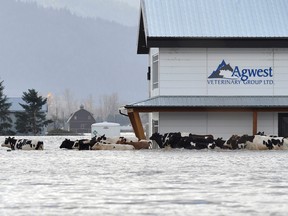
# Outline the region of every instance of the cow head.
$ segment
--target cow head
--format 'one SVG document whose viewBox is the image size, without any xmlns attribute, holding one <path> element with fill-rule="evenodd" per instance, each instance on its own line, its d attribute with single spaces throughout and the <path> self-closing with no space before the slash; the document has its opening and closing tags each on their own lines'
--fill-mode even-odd
<svg viewBox="0 0 288 216">
<path fill-rule="evenodd" d="M 72 149 L 74 145 L 74 141 L 72 141 L 69 139 L 65 139 L 60 146 L 60 148 Z"/>
<path fill-rule="evenodd" d="M 223 146 L 226 141 L 227 140 L 223 140 L 222 136 L 221 138 L 216 138 L 218 139 L 214 140 L 215 145 L 220 148 L 221 148 L 221 149 L 225 147 Z"/>
<path fill-rule="evenodd" d="M 155 134 L 154 132 L 150 138 L 148 139 L 153 140 L 158 144 L 158 145 L 160 148 L 164 148 L 162 139 L 163 137 L 163 135 L 162 135 L 157 132 L 155 132 Z"/>
<path fill-rule="evenodd" d="M 240 136 L 236 135 L 232 135 L 224 144 L 224 146 L 229 148 L 232 149 L 238 149 L 238 144 L 237 142 L 240 138 Z"/>
<path fill-rule="evenodd" d="M 247 144 L 247 142 L 253 142 L 253 141 L 255 137 L 256 136 L 250 136 L 246 134 L 242 135 L 241 138 L 240 136 L 236 142 L 237 146 L 239 149 L 246 148 Z"/>
<path fill-rule="evenodd" d="M 173 148 L 178 148 L 178 144 L 181 138 L 182 137 L 180 132 L 176 132 L 172 133 L 165 133 L 165 134 L 162 140 L 163 142 L 163 146 L 166 147 L 171 146 Z"/>
<path fill-rule="evenodd" d="M 13 149 L 14 149 L 15 144 L 17 140 L 13 137 L 8 137 L 7 139 L 6 137 L 4 143 L 1 144 L 1 147 L 7 147 Z"/>
</svg>

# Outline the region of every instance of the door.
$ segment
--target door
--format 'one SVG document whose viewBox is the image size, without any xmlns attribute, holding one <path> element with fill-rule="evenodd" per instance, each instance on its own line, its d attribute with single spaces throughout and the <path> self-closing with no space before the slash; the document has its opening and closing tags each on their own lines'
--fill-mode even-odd
<svg viewBox="0 0 288 216">
<path fill-rule="evenodd" d="M 288 113 L 278 113 L 278 136 L 287 137 L 288 137 Z"/>
</svg>

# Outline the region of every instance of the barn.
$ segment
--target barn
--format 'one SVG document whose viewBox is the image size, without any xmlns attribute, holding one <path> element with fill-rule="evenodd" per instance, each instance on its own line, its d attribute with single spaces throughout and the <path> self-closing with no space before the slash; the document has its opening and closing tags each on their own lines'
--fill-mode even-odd
<svg viewBox="0 0 288 216">
<path fill-rule="evenodd" d="M 136 136 L 141 139 L 155 132 L 164 133 L 177 131 L 202 134 L 212 134 L 217 137 L 227 138 L 234 134 L 255 134 L 259 131 L 280 136 L 288 136 L 288 4 L 288 0 L 161 0 L 141 0 L 140 9 L 137 53 L 148 55 L 147 76 L 149 87 L 149 98 L 125 106 Z M 139 113 L 149 113 L 149 128 L 145 135 Z"/>
<path fill-rule="evenodd" d="M 90 133 L 91 131 L 91 126 L 94 122 L 95 124 L 95 119 L 93 116 L 93 114 L 85 109 L 84 110 L 84 105 L 81 105 L 79 110 L 71 114 L 67 121 L 68 127 L 68 131 L 76 133 Z"/>
</svg>

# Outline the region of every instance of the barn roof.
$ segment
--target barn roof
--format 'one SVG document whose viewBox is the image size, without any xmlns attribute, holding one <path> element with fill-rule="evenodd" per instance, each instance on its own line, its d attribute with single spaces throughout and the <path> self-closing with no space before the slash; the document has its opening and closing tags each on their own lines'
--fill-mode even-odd
<svg viewBox="0 0 288 216">
<path fill-rule="evenodd" d="M 288 96 L 158 96 L 125 106 L 126 109 L 133 108 L 154 108 L 152 109 L 159 108 L 254 108 L 288 108 Z"/>
<path fill-rule="evenodd" d="M 148 53 L 148 48 L 153 47 L 244 47 L 288 47 L 288 0 L 141 0 L 138 46 L 138 53 Z"/>
<path fill-rule="evenodd" d="M 80 105 L 80 109 L 72 113 L 69 117 L 67 121 L 68 124 L 76 114 L 77 115 L 80 113 L 85 113 L 90 115 L 92 119 L 91 119 L 94 123 L 95 121 L 95 119 L 92 113 L 85 109 L 84 110 L 84 105 Z"/>
</svg>

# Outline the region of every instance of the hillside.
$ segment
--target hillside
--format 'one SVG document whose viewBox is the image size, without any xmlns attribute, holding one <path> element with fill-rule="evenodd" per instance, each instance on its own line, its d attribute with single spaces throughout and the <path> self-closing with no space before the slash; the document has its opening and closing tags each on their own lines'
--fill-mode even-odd
<svg viewBox="0 0 288 216">
<path fill-rule="evenodd" d="M 105 94 L 118 93 L 120 101 L 133 102 L 147 97 L 147 83 L 146 79 L 147 61 L 147 55 L 136 55 L 137 37 L 137 27 L 129 27 L 100 19 L 82 18 L 62 9 L 58 10 L 40 7 L 35 4 L 19 2 L 8 0 L 2 0 L 0 4 L 0 26 L 1 30 L 0 39 L 0 79 L 4 81 L 4 93 L 8 96 L 21 96 L 24 91 L 33 88 L 44 95 L 51 93 L 55 95 L 62 94 L 67 89 L 71 91 L 77 99 L 85 99 L 92 95 L 96 99 Z"/>
</svg>

